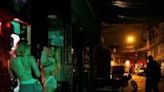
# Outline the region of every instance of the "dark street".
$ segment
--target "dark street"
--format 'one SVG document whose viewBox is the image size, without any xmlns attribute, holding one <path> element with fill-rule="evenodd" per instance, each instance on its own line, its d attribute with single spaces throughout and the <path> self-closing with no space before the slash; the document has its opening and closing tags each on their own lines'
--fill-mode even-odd
<svg viewBox="0 0 164 92">
<path fill-rule="evenodd" d="M 145 82 L 146 78 L 149 79 L 149 82 L 155 85 L 157 81 L 161 78 L 159 85 L 160 92 L 164 92 L 164 24 L 164 1 L 160 0 L 84 0 L 0 0 L 0 76 L 0 92 L 19 92 L 17 91 L 13 91 L 16 85 L 19 90 L 23 90 L 23 86 L 31 87 L 25 91 L 34 90 L 39 90 L 45 92 L 49 92 L 50 89 L 54 92 L 145 92 Z M 20 45 L 21 42 L 25 42 L 24 45 Z M 34 89 L 38 84 L 38 88 Z M 21 64 L 16 63 L 21 61 Z"/>
</svg>

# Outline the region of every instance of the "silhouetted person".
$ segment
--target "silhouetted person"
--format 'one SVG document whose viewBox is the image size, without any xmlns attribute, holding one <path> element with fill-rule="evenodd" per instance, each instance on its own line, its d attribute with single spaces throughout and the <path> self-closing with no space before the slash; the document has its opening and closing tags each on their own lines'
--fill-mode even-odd
<svg viewBox="0 0 164 92">
<path fill-rule="evenodd" d="M 153 56 L 149 55 L 151 56 L 148 56 L 148 61 L 147 68 L 145 74 L 146 72 L 146 90 L 144 91 L 149 92 L 159 92 L 158 83 L 160 80 L 161 73 L 160 72 L 160 66 L 157 61 L 154 60 Z"/>
</svg>

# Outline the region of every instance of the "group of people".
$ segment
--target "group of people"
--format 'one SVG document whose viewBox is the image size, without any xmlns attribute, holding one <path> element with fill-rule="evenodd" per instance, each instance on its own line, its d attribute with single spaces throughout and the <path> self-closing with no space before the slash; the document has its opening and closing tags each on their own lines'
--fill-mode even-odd
<svg viewBox="0 0 164 92">
<path fill-rule="evenodd" d="M 9 74 L 12 80 L 14 79 L 18 79 L 19 85 L 19 92 L 55 92 L 55 91 L 57 88 L 57 81 L 55 77 L 60 71 L 61 67 L 59 58 L 60 56 L 56 47 L 54 46 L 52 46 L 44 47 L 42 52 L 41 55 L 41 61 L 40 59 L 41 67 L 42 67 L 40 71 L 39 66 L 40 66 L 32 55 L 30 50 L 30 46 L 28 45 L 27 41 L 20 41 L 19 43 L 18 41 L 17 47 L 15 51 L 15 56 L 10 59 L 9 62 Z"/>
<path fill-rule="evenodd" d="M 58 53 L 59 49 L 53 46 L 44 47 L 41 53 L 41 63 L 42 69 L 40 70 L 37 62 L 32 54 L 31 55 L 30 47 L 27 42 L 28 41 L 20 41 L 17 45 L 17 47 L 15 51 L 15 55 L 14 53 L 9 61 L 9 74 L 12 80 L 13 79 L 18 79 L 19 83 L 19 92 L 55 92 L 55 91 L 57 87 L 57 81 L 55 77 L 58 73 L 60 73 L 61 66 L 60 63 L 60 54 Z M 158 85 L 159 80 L 160 82 L 160 67 L 158 63 L 154 60 L 152 56 L 148 56 L 148 62 L 146 72 L 146 92 L 155 92 L 159 92 Z M 42 78 L 41 79 L 41 80 L 38 79 Z"/>
</svg>

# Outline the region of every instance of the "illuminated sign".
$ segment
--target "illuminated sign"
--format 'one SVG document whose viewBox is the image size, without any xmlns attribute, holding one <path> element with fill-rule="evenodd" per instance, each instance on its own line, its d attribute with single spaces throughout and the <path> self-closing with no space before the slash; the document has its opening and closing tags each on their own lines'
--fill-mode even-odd
<svg viewBox="0 0 164 92">
<path fill-rule="evenodd" d="M 63 46 L 63 37 L 60 33 L 59 31 L 49 31 L 48 34 L 49 41 L 52 46 L 59 46 L 59 47 Z"/>
<path fill-rule="evenodd" d="M 14 28 L 14 33 L 19 34 L 20 34 L 20 23 L 19 23 L 16 21 L 11 21 L 11 25 L 12 23 Z"/>
</svg>

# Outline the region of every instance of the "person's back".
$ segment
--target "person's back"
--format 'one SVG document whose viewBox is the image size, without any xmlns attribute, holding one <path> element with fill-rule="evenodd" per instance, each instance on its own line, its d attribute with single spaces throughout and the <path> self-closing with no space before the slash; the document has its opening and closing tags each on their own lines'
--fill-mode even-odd
<svg viewBox="0 0 164 92">
<path fill-rule="evenodd" d="M 38 70 L 36 64 L 35 66 L 36 63 L 34 62 L 36 62 L 33 56 L 17 56 L 19 57 L 14 58 L 11 63 L 11 67 L 14 72 L 17 76 L 20 82 L 22 82 L 30 80 L 35 80 L 33 77 L 32 72 L 33 70 L 35 72 L 33 72 L 35 75 L 34 76 L 38 78 L 40 77 L 40 71 Z"/>
<path fill-rule="evenodd" d="M 20 88 L 19 92 L 42 92 L 42 88 L 40 83 L 37 78 L 41 77 L 40 76 L 40 72 L 38 66 L 34 57 L 30 54 L 30 50 L 28 44 L 25 42 L 20 42 L 17 47 L 16 52 L 17 56 L 11 60 L 10 64 L 10 68 L 13 73 L 14 77 L 17 77 L 19 80 L 20 84 Z M 34 73 L 34 77 L 33 75 Z"/>
<path fill-rule="evenodd" d="M 147 68 L 146 75 L 147 79 L 148 79 L 153 82 L 159 82 L 160 80 L 161 73 L 160 72 L 161 68 L 160 70 L 160 64 L 159 66 L 158 62 L 153 59 L 148 61 L 150 62 L 147 64 Z"/>
</svg>

